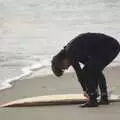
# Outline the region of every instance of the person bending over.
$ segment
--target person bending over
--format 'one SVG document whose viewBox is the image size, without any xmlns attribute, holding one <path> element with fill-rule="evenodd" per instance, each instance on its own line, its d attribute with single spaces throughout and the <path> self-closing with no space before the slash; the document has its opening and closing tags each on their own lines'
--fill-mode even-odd
<svg viewBox="0 0 120 120">
<path fill-rule="evenodd" d="M 120 45 L 115 38 L 112 37 L 102 33 L 84 33 L 79 35 L 73 39 L 65 46 L 54 56 L 53 57 L 51 63 L 51 67 L 54 74 L 58 77 L 62 76 L 65 70 L 69 68 L 71 66 L 73 67 L 76 73 L 78 80 L 80 83 L 84 92 L 88 94 L 89 100 L 85 103 L 80 106 L 82 107 L 96 107 L 100 104 L 105 104 L 105 105 L 109 104 L 108 100 L 108 96 L 106 82 L 105 75 L 104 77 L 103 71 L 106 66 L 111 63 L 118 54 L 120 50 Z M 97 102 L 98 90 L 98 86 L 99 86 L 101 94 L 101 98 L 99 103 Z M 82 69 L 81 67 L 79 63 L 85 64 L 84 65 L 84 67 Z"/>
</svg>

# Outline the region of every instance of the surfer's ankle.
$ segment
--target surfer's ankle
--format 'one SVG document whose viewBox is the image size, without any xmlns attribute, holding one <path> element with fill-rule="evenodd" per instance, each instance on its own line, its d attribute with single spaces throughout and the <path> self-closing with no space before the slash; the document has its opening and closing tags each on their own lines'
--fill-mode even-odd
<svg viewBox="0 0 120 120">
<path fill-rule="evenodd" d="M 101 96 L 101 98 L 99 104 L 104 105 L 108 105 L 109 103 L 108 96 L 104 95 L 106 96 Z"/>
</svg>

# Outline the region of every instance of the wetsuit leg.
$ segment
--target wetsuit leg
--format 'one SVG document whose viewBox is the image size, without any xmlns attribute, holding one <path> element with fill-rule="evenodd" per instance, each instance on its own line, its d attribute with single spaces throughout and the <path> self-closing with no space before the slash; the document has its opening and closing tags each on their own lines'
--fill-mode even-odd
<svg viewBox="0 0 120 120">
<path fill-rule="evenodd" d="M 86 82 L 87 92 L 89 94 L 96 94 L 98 83 L 98 79 L 101 71 L 100 71 L 99 67 L 98 67 L 95 59 L 92 59 L 88 61 L 88 62 L 83 69 L 82 74 L 83 72 L 83 78 Z"/>
<path fill-rule="evenodd" d="M 107 95 L 107 85 L 105 77 L 103 73 L 101 72 L 98 79 L 99 88 L 100 88 L 101 95 Z"/>
<path fill-rule="evenodd" d="M 101 71 L 101 73 L 99 77 L 98 82 L 101 94 L 101 99 L 100 104 L 108 104 L 108 96 L 107 89 L 106 80 L 104 75 Z M 111 50 L 112 51 L 108 54 L 106 56 L 102 61 L 100 64 L 100 67 L 101 65 L 103 69 L 114 60 L 114 59 L 118 54 L 120 50 L 120 47 L 118 43 L 114 48 L 115 49 Z"/>
<path fill-rule="evenodd" d="M 89 101 L 86 103 L 80 106 L 83 107 L 96 107 L 98 106 L 97 99 L 97 95 L 98 81 L 99 76 L 101 71 L 96 61 L 98 60 L 92 58 L 92 59 L 89 60 L 83 69 L 82 73 L 83 77 L 83 78 L 86 82 L 87 92 L 89 97 Z"/>
<path fill-rule="evenodd" d="M 104 75 L 101 71 L 101 73 L 98 80 L 98 85 L 100 89 L 101 101 L 100 99 L 99 104 L 104 104 L 105 105 L 109 104 L 108 98 L 107 87 L 106 80 Z"/>
</svg>

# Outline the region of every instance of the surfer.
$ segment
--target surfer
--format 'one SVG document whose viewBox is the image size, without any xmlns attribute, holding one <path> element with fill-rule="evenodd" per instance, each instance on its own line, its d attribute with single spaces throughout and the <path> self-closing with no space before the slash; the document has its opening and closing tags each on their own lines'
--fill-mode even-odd
<svg viewBox="0 0 120 120">
<path fill-rule="evenodd" d="M 103 72 L 104 68 L 114 60 L 118 54 L 120 50 L 120 46 L 116 39 L 112 37 L 102 33 L 88 33 L 90 32 L 81 34 L 74 38 L 52 58 L 52 65 L 51 63 L 52 70 L 55 75 L 59 77 L 63 75 L 64 71 L 70 67 L 71 66 L 73 67 L 76 73 L 78 80 L 80 83 L 85 94 L 86 93 L 88 95 L 89 99 L 86 103 L 82 104 L 81 107 L 96 107 L 100 104 L 105 104 L 105 105 L 109 104 L 108 97 L 106 82 L 105 76 L 104 76 Z M 97 103 L 98 89 L 98 85 L 100 89 L 100 92 L 101 98 L 98 104 L 98 101 Z M 81 65 L 78 63 L 82 63 L 84 66 L 85 67 L 81 68 Z"/>
</svg>

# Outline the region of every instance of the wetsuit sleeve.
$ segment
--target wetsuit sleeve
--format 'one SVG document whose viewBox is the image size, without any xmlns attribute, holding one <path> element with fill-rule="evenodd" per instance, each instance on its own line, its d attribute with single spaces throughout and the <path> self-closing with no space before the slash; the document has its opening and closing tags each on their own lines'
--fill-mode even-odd
<svg viewBox="0 0 120 120">
<path fill-rule="evenodd" d="M 78 80 L 82 87 L 83 91 L 86 91 L 86 87 L 85 82 L 82 77 L 83 76 L 82 73 L 83 75 L 82 70 L 78 61 L 74 61 L 72 65 L 72 66 L 74 69 L 76 73 Z"/>
<path fill-rule="evenodd" d="M 81 74 L 82 70 L 80 66 L 78 60 L 77 62 L 75 61 L 72 65 L 77 75 L 78 79 L 80 79 Z"/>
</svg>

